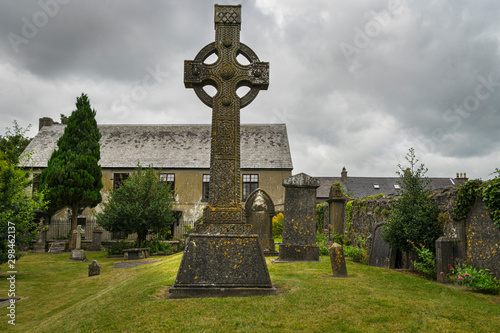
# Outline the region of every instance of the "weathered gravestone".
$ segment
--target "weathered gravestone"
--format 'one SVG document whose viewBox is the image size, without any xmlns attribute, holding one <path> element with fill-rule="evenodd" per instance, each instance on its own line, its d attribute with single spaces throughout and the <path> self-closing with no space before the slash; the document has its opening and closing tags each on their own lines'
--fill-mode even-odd
<svg viewBox="0 0 500 333">
<path fill-rule="evenodd" d="M 342 192 L 342 188 L 335 184 L 333 184 L 330 189 L 329 198 L 327 201 L 329 205 L 329 226 L 330 234 L 334 232 L 339 235 L 344 235 L 345 233 L 344 225 L 345 205 L 346 198 Z"/>
<path fill-rule="evenodd" d="M 273 262 L 306 261 L 319 261 L 319 249 L 316 243 L 316 190 L 319 186 L 318 180 L 303 173 L 289 177 L 283 180 L 283 185 L 285 188 L 285 208 L 283 228 L 283 241 L 279 248 L 279 258 Z"/>
<path fill-rule="evenodd" d="M 344 253 L 342 245 L 341 245 L 337 243 L 333 243 L 329 248 L 329 251 L 331 263 L 334 278 L 335 277 L 347 277 L 347 270 L 346 266 Z"/>
<path fill-rule="evenodd" d="M 386 223 L 378 223 L 374 228 L 369 259 L 369 265 L 384 268 L 395 268 L 396 262 L 396 250 L 381 238 L 382 227 Z"/>
<path fill-rule="evenodd" d="M 93 229 L 91 248 L 90 246 L 90 250 L 93 251 L 101 251 L 101 247 L 103 230 L 101 227 L 97 226 Z"/>
<path fill-rule="evenodd" d="M 437 239 L 435 243 L 436 245 L 436 265 L 437 281 L 443 283 L 447 282 L 445 278 L 446 278 L 446 274 L 450 274 L 450 269 L 454 264 L 454 253 L 455 241 L 447 237 L 444 236 Z"/>
<path fill-rule="evenodd" d="M 97 260 L 93 260 L 93 261 L 90 265 L 89 263 L 88 274 L 89 278 L 91 276 L 100 275 L 100 270 L 101 266 L 98 262 Z"/>
<path fill-rule="evenodd" d="M 257 95 L 260 89 L 267 89 L 269 80 L 269 63 L 260 62 L 254 51 L 239 41 L 241 21 L 241 6 L 223 6 L 215 5 L 215 42 L 208 44 L 197 55 L 193 61 L 185 61 L 184 72 L 184 83 L 186 88 L 193 88 L 202 102 L 213 109 L 212 117 L 209 202 L 204 212 L 203 222 L 195 226 L 189 235 L 183 256 L 174 285 L 169 290 L 169 298 L 206 297 L 222 297 L 276 294 L 276 289 L 272 285 L 262 249 L 257 235 L 253 234 L 251 225 L 246 224 L 244 210 L 241 203 L 240 144 L 240 109 L 248 105 Z M 241 98 L 236 94 L 236 89 L 241 86 L 248 86 L 251 90 Z M 206 84 L 217 88 L 217 93 L 211 98 L 203 88 Z M 238 55 L 243 55 L 251 64 L 242 66 L 236 59 Z M 219 57 L 213 64 L 203 63 L 213 53 Z"/>
<path fill-rule="evenodd" d="M 78 225 L 76 230 L 73 230 L 77 237 L 76 240 L 76 247 L 72 252 L 70 256 L 70 260 L 81 261 L 87 261 L 86 257 L 85 252 L 81 247 L 81 240 L 82 236 L 85 232 L 86 231 L 82 229 L 81 225 Z"/>
<path fill-rule="evenodd" d="M 248 196 L 245 206 L 246 217 L 247 223 L 251 225 L 254 233 L 258 234 L 260 243 L 262 247 L 265 256 L 277 256 L 279 252 L 275 251 L 275 247 L 272 229 L 272 217 L 276 215 L 274 205 L 269 195 L 261 189 L 257 189 Z"/>
<path fill-rule="evenodd" d="M 65 241 L 55 241 L 57 242 L 53 242 L 50 244 L 49 253 L 60 253 L 64 252 L 65 248 Z"/>
</svg>

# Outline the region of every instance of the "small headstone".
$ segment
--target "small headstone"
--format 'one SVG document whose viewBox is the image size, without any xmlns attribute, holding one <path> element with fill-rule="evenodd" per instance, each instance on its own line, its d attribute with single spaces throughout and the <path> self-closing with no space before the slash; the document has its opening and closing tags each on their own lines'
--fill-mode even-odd
<svg viewBox="0 0 500 333">
<path fill-rule="evenodd" d="M 279 248 L 279 258 L 273 262 L 306 261 L 319 261 L 319 249 L 316 243 L 316 190 L 319 186 L 319 180 L 303 173 L 302 173 L 297 175 L 289 177 L 283 180 L 283 185 L 285 188 L 285 209 L 283 231 L 283 241 Z"/>
<path fill-rule="evenodd" d="M 342 189 L 335 184 L 333 184 L 330 189 L 329 198 L 327 201 L 329 205 L 329 225 L 331 225 L 331 232 L 334 232 L 339 235 L 345 235 L 344 223 L 345 207 L 346 198 L 342 192 Z"/>
<path fill-rule="evenodd" d="M 453 240 L 447 237 L 440 237 L 435 241 L 436 247 L 436 265 L 437 281 L 442 283 L 446 282 L 445 278 L 446 274 L 450 273 L 450 267 L 454 265 L 453 259 L 454 257 L 454 245 L 455 245 Z"/>
<path fill-rule="evenodd" d="M 81 241 L 82 235 L 86 232 L 82 229 L 81 225 L 78 225 L 76 230 L 74 230 L 74 232 L 77 236 L 76 243 L 76 247 L 72 252 L 70 256 L 70 260 L 81 261 L 87 261 L 86 257 L 85 252 L 81 247 Z"/>
<path fill-rule="evenodd" d="M 373 233 L 373 237 L 370 254 L 369 261 L 369 265 L 384 268 L 395 268 L 396 256 L 396 250 L 382 239 L 381 235 L 382 227 L 386 223 L 378 223 L 375 227 Z"/>
<path fill-rule="evenodd" d="M 100 275 L 100 270 L 101 266 L 98 262 L 97 260 L 93 260 L 93 261 L 90 265 L 89 263 L 88 274 L 89 278 L 91 276 Z"/>
<path fill-rule="evenodd" d="M 247 223 L 248 224 L 252 225 L 253 232 L 257 234 L 265 256 L 277 256 L 278 253 L 275 249 L 274 240 L 272 230 L 272 218 L 275 214 L 274 205 L 271 199 L 267 193 L 261 189 L 257 189 L 251 193 L 247 199 L 245 208 Z"/>
<path fill-rule="evenodd" d="M 48 252 L 51 253 L 60 253 L 64 252 L 65 248 L 65 242 L 63 241 L 57 241 L 59 242 L 55 242 L 51 243 L 50 247 Z"/>
<path fill-rule="evenodd" d="M 344 254 L 342 245 L 341 245 L 337 243 L 333 243 L 329 248 L 329 250 L 331 262 L 333 274 L 334 277 L 347 277 L 347 271 Z"/>
</svg>

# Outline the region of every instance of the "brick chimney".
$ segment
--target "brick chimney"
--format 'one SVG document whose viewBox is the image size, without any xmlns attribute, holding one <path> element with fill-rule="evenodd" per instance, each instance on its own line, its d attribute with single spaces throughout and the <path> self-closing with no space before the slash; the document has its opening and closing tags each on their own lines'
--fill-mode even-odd
<svg viewBox="0 0 500 333">
<path fill-rule="evenodd" d="M 344 183 L 348 182 L 347 181 L 347 172 L 345 166 L 344 166 L 341 173 L 341 181 Z"/>
<path fill-rule="evenodd" d="M 52 118 L 48 117 L 42 117 L 44 118 L 39 118 L 39 131 L 45 126 L 52 126 L 54 123 Z"/>
</svg>

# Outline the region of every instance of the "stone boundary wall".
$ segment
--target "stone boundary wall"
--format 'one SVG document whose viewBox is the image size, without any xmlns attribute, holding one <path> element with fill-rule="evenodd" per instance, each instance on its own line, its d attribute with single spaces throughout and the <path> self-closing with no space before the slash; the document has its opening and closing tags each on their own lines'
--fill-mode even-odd
<svg viewBox="0 0 500 333">
<path fill-rule="evenodd" d="M 456 258 L 464 259 L 473 266 L 478 266 L 489 269 L 494 275 L 500 278 L 500 229 L 494 225 L 488 210 L 479 198 L 475 203 L 467 218 L 456 221 L 453 208 L 457 199 L 457 187 L 450 186 L 433 192 L 431 196 L 437 203 L 439 212 L 439 221 L 443 228 L 443 235 L 455 241 L 454 253 Z M 386 221 L 391 208 L 391 203 L 398 196 L 383 196 L 385 197 L 356 199 L 352 200 L 352 220 L 348 220 L 348 213 L 345 214 L 345 234 L 356 244 L 356 236 L 360 236 L 365 239 L 370 236 L 376 224 Z"/>
</svg>

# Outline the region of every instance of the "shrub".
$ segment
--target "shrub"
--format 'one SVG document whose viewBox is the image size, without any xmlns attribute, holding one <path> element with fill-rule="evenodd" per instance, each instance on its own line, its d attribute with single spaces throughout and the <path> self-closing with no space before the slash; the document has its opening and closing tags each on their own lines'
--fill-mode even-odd
<svg viewBox="0 0 500 333">
<path fill-rule="evenodd" d="M 454 206 L 454 212 L 456 220 L 464 219 L 466 218 L 474 203 L 477 197 L 481 196 L 481 191 L 482 181 L 479 179 L 474 179 L 460 185 L 457 191 L 457 200 Z"/>
<path fill-rule="evenodd" d="M 319 204 L 316 205 L 316 223 L 317 231 L 323 230 L 323 223 L 324 219 L 325 209 L 328 205 L 327 201 L 323 203 Z"/>
<path fill-rule="evenodd" d="M 417 169 L 416 167 L 418 160 L 415 156 L 414 150 L 412 147 L 405 158 L 410 164 L 410 168 L 404 168 L 398 164 L 400 171 L 396 172 L 400 175 L 401 194 L 399 198 L 392 203 L 392 207 L 391 214 L 382 230 L 382 238 L 391 245 L 403 251 L 409 251 L 413 247 L 407 241 L 409 240 L 414 243 L 419 244 L 423 244 L 434 252 L 435 242 L 442 234 L 437 221 L 438 213 L 437 205 L 434 200 L 430 197 L 429 179 L 424 176 L 427 170 L 422 163 Z"/>
<path fill-rule="evenodd" d="M 142 246 L 145 247 L 149 247 L 151 253 L 163 252 L 170 253 L 171 251 L 171 244 L 169 243 L 165 243 L 158 239 L 158 238 L 155 237 L 150 240 L 145 241 Z"/>
<path fill-rule="evenodd" d="M 111 243 L 111 244 L 107 246 L 108 254 L 109 255 L 123 255 L 123 251 L 122 250 L 136 247 L 134 242 L 129 242 L 129 241 L 125 239 L 117 242 Z"/>
<path fill-rule="evenodd" d="M 367 261 L 367 252 L 365 248 L 358 247 L 358 246 L 351 245 L 347 245 L 343 247 L 344 253 L 345 256 L 350 258 L 352 261 L 360 263 L 366 263 Z"/>
<path fill-rule="evenodd" d="M 320 233 L 320 232 L 316 234 L 316 243 L 319 248 L 319 251 L 320 255 L 329 255 L 329 251 L 328 247 L 333 243 L 332 241 L 328 241 L 328 236 L 323 233 Z"/>
<path fill-rule="evenodd" d="M 499 174 L 494 179 L 490 180 L 483 185 L 482 194 L 482 199 L 485 205 L 490 209 L 493 221 L 496 226 L 500 229 L 500 170 L 496 169 L 495 173 Z"/>
<path fill-rule="evenodd" d="M 281 238 L 282 236 L 283 230 L 283 226 L 284 216 L 281 212 L 272 218 L 273 234 L 273 238 Z"/>
<path fill-rule="evenodd" d="M 436 275 L 436 258 L 434 253 L 432 252 L 422 244 L 418 246 L 411 242 L 410 242 L 417 254 L 416 260 L 411 260 L 411 264 L 412 263 L 415 270 L 422 273 L 431 278 L 434 278 Z"/>
<path fill-rule="evenodd" d="M 454 267 L 450 265 L 450 273 L 440 272 L 441 275 L 445 274 L 450 281 L 469 287 L 474 291 L 489 294 L 493 294 L 495 295 L 500 294 L 500 281 L 491 275 L 488 269 L 486 269 L 479 267 L 472 267 L 465 261 L 462 263 L 457 260 Z"/>
</svg>

